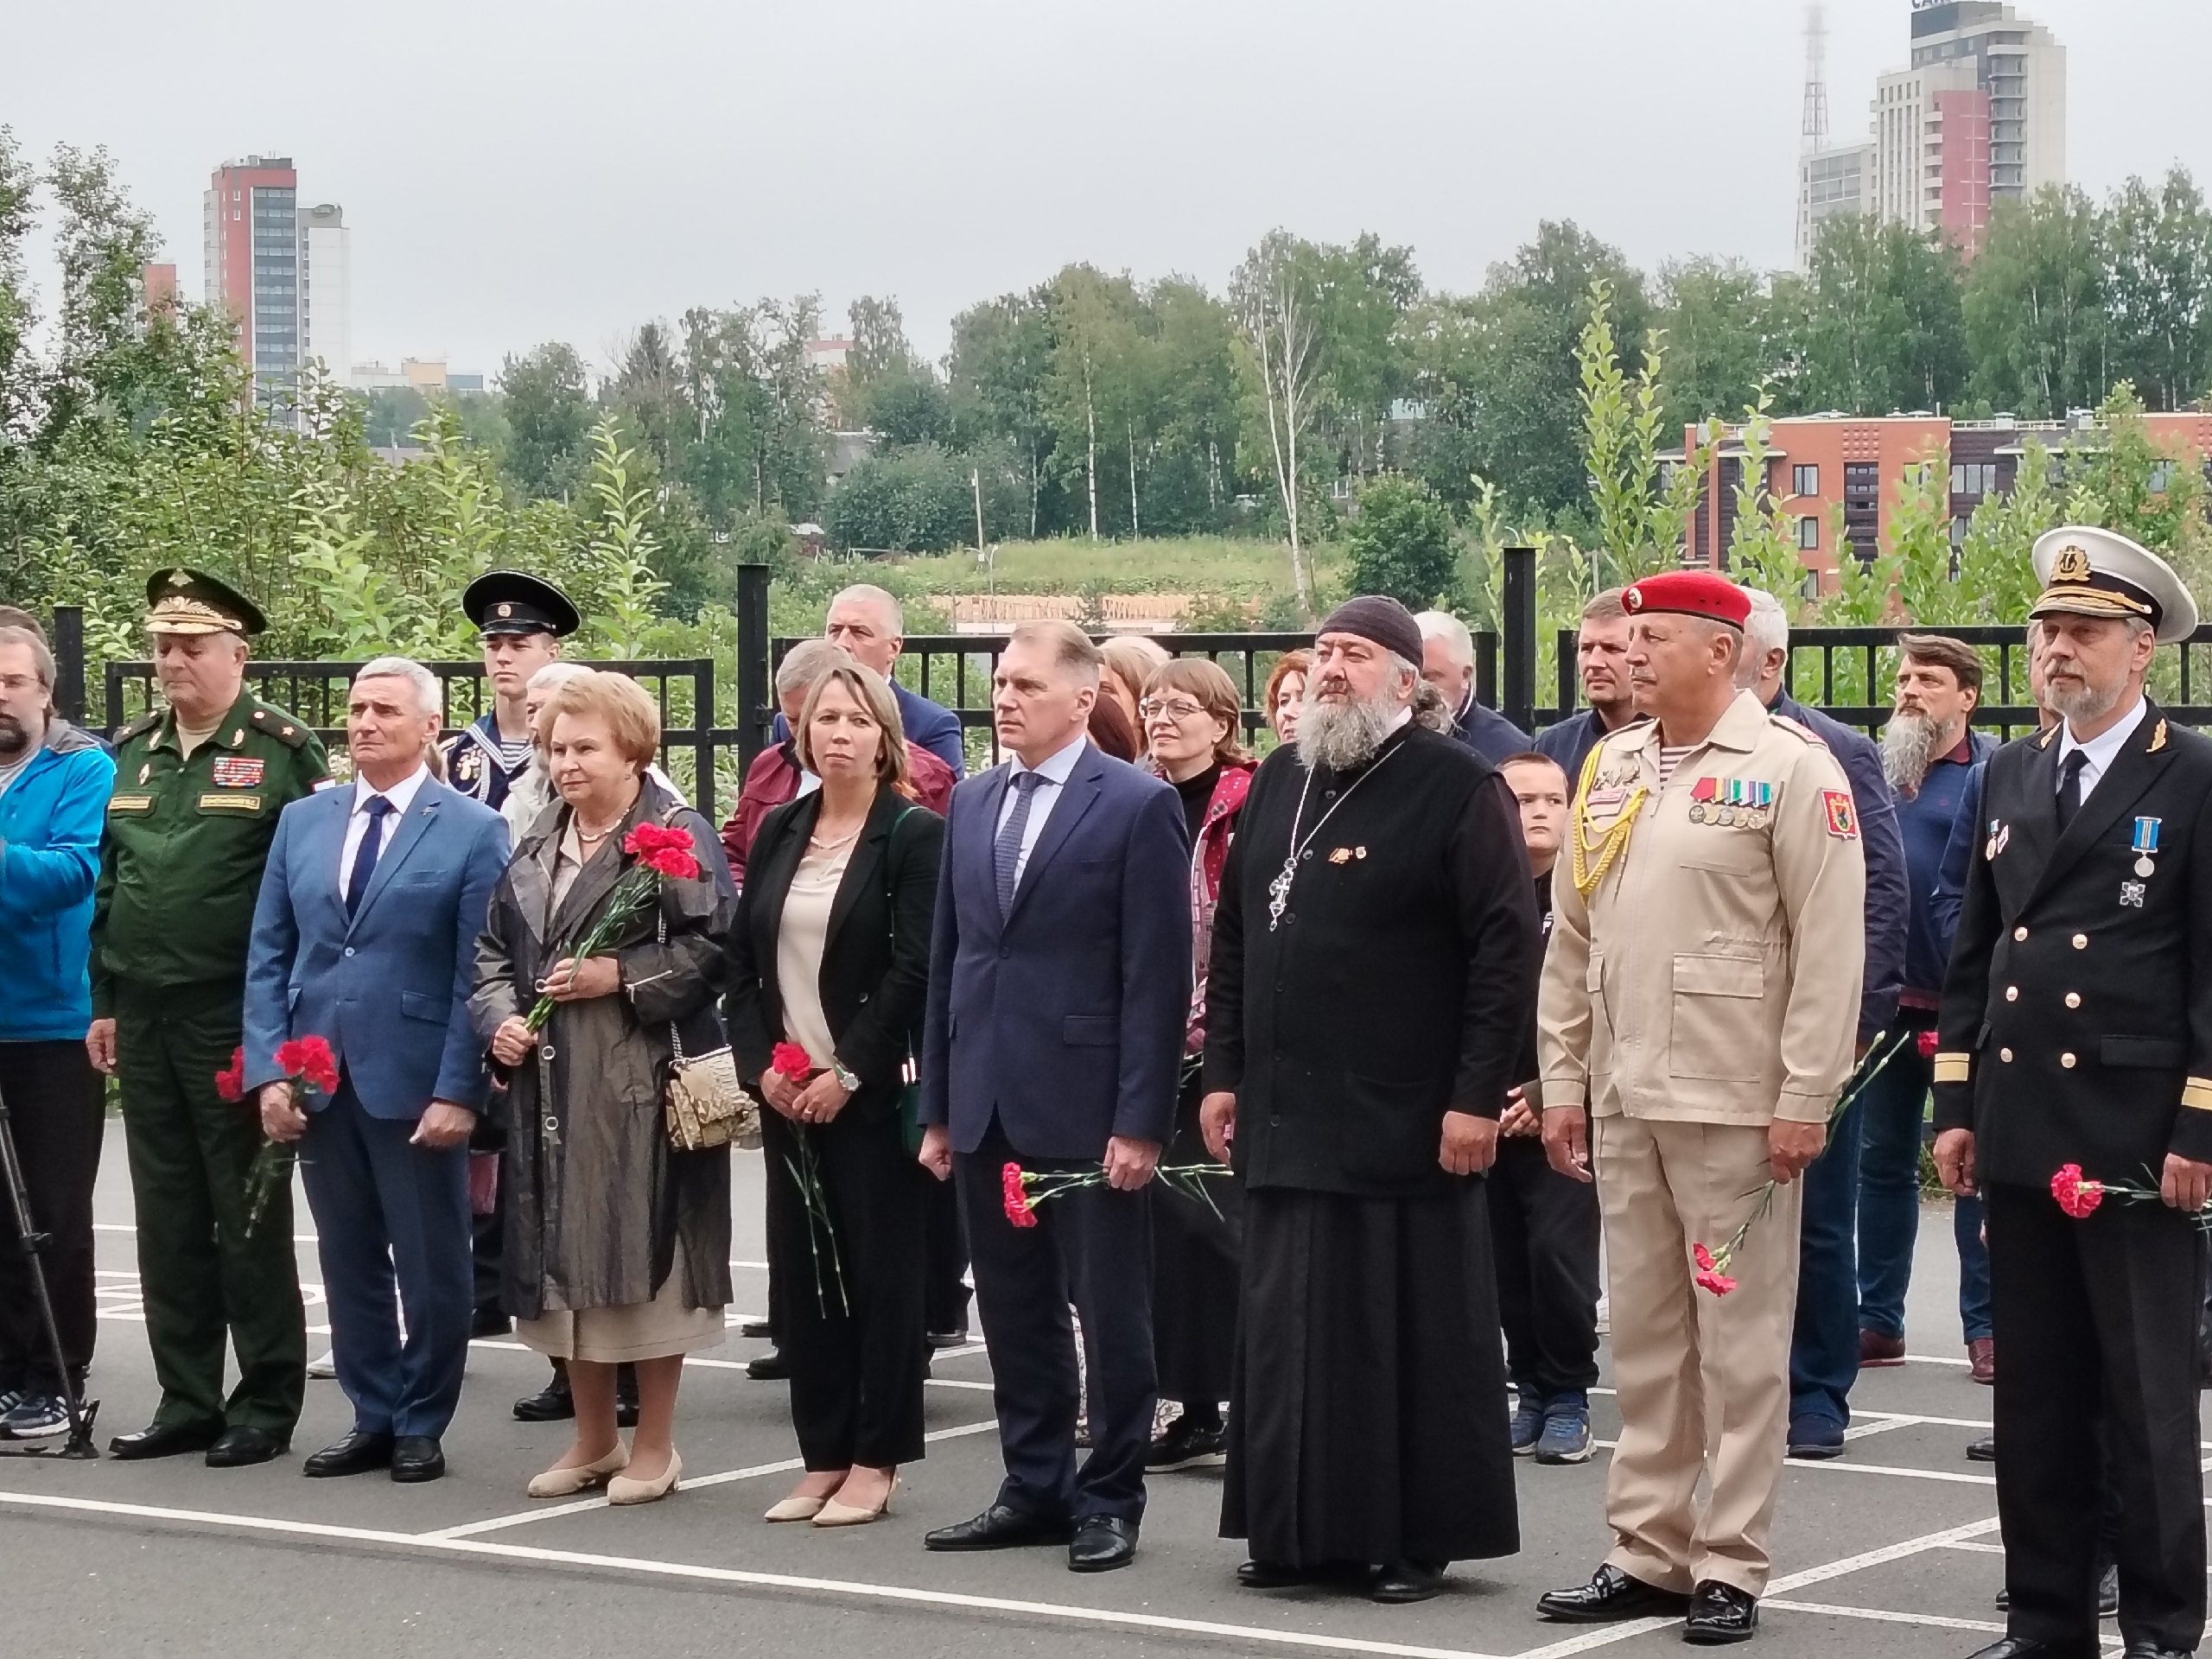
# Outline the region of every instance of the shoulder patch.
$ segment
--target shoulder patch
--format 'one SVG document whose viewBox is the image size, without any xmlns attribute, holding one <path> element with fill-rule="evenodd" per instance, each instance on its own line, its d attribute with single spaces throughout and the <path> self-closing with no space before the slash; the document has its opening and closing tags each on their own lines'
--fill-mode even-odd
<svg viewBox="0 0 2212 1659">
<path fill-rule="evenodd" d="M 143 715 L 123 728 L 117 734 L 117 742 L 127 741 L 143 734 L 157 727 L 162 716 L 162 710 L 156 709 Z"/>
<path fill-rule="evenodd" d="M 1859 832 L 1853 801 L 1848 791 L 1823 790 L 1821 797 L 1825 815 L 1827 833 L 1832 837 L 1847 840 L 1857 840 Z"/>
<path fill-rule="evenodd" d="M 1770 711 L 1768 716 L 1771 724 L 1791 734 L 1809 745 L 1823 749 L 1828 747 L 1824 741 L 1809 728 L 1792 717 Z"/>
<path fill-rule="evenodd" d="M 314 734 L 308 727 L 298 721 L 287 711 L 258 702 L 253 709 L 251 718 L 258 730 L 295 750 L 302 748 L 313 739 Z"/>
</svg>

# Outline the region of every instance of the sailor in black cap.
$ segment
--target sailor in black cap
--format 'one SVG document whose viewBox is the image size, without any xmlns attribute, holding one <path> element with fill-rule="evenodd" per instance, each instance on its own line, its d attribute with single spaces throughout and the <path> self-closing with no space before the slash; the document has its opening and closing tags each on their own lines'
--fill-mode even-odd
<svg viewBox="0 0 2212 1659">
<path fill-rule="evenodd" d="M 536 671 L 560 657 L 562 639 L 577 630 L 581 619 L 574 604 L 553 584 L 521 572 L 494 570 L 480 576 L 464 591 L 463 611 L 479 628 L 486 674 L 493 691 L 494 707 L 449 741 L 444 752 L 448 782 L 456 790 L 497 810 L 502 805 L 512 782 L 525 772 L 531 760 L 531 735 L 524 710 L 528 682 Z"/>
<path fill-rule="evenodd" d="M 2005 1346 L 1994 1392 L 1998 1492 L 2009 1592 L 2008 1632 L 1987 1659 L 2056 1659 L 2097 1651 L 2098 1529 L 2083 1523 L 2103 1447 L 2119 1500 L 2119 1626 L 2129 1656 L 2194 1653 L 2205 1624 L 2205 1522 L 2199 1456 L 2196 1321 L 2206 1253 L 2198 1217 L 2212 1193 L 2212 971 L 2204 961 L 2205 917 L 2212 912 L 2212 741 L 2172 721 L 2144 692 L 2157 645 L 2188 639 L 2198 618 L 2191 596 L 2164 560 L 2112 531 L 2073 526 L 2048 532 L 2033 550 L 2042 592 L 2033 609 L 2048 704 L 2063 721 L 2000 747 L 1987 760 L 1973 861 L 1942 998 L 1934 1077 L 1936 1164 L 1947 1187 L 1984 1196 L 1995 1326 Z M 2082 1200 L 2082 1181 L 2128 1185 L 2152 1196 Z"/>
</svg>

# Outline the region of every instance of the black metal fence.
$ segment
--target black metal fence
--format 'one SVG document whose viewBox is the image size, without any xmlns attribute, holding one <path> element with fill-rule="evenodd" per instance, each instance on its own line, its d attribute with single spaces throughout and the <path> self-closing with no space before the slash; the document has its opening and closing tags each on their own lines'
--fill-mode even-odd
<svg viewBox="0 0 2212 1659">
<path fill-rule="evenodd" d="M 734 798 L 742 771 L 772 740 L 773 669 L 797 639 L 770 637 L 768 567 L 747 565 L 738 569 L 734 685 L 709 658 L 594 664 L 631 675 L 653 690 L 663 716 L 663 765 L 712 819 Z M 1557 677 L 1552 702 L 1535 703 L 1540 652 L 1535 550 L 1504 550 L 1499 631 L 1476 632 L 1478 697 L 1530 732 L 1572 715 L 1580 704 L 1575 632 L 1560 629 L 1552 641 Z M 1887 718 L 1898 626 L 1801 629 L 1793 633 L 1787 689 L 1846 724 L 1874 732 Z M 971 759 L 998 759 L 989 710 L 991 677 L 1005 634 L 918 636 L 906 640 L 899 677 L 913 690 L 954 711 L 970 738 Z M 359 664 L 331 662 L 251 662 L 248 678 L 257 694 L 308 721 L 334 751 L 342 753 L 345 690 Z M 1243 692 L 1248 734 L 1265 721 L 1260 704 L 1267 676 L 1282 652 L 1312 644 L 1309 632 L 1166 633 L 1154 639 L 1174 655 L 1206 657 L 1221 664 Z M 2037 714 L 2027 702 L 2024 626 L 1998 625 L 1932 628 L 1993 655 L 1994 665 L 1974 723 L 2008 736 L 2035 727 Z M 2194 702 L 2206 686 L 2212 623 L 2180 645 L 2161 648 L 2152 689 L 2170 715 L 2190 726 L 2212 726 L 2212 704 Z M 88 721 L 82 612 L 61 606 L 53 614 L 57 704 L 73 721 Z M 111 733 L 149 707 L 155 681 L 149 663 L 107 663 L 97 725 Z M 445 683 L 448 721 L 463 725 L 490 707 L 481 666 L 470 661 L 426 664 Z M 719 724 L 718 696 L 734 723 Z"/>
</svg>

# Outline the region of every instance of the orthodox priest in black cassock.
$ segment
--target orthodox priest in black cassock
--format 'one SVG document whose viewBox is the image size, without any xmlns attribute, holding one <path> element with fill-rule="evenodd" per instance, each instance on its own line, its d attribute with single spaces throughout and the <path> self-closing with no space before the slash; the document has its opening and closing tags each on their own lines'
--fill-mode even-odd
<svg viewBox="0 0 2212 1659">
<path fill-rule="evenodd" d="M 1390 600 L 1354 599 L 1324 623 L 1298 746 L 1273 753 L 1258 771 L 1224 879 L 1212 945 L 1205 1084 L 1211 1138 L 1227 1122 L 1245 1198 L 1243 1309 L 1234 1371 L 1222 1534 L 1250 1542 L 1242 1582 L 1263 1588 L 1356 1565 L 1382 1567 L 1370 1591 L 1380 1600 L 1415 1600 L 1434 1592 L 1445 1564 L 1517 1551 L 1517 1516 L 1484 1181 L 1497 1120 L 1520 1060 L 1540 974 L 1541 938 L 1515 800 L 1488 761 L 1413 718 L 1421 642 L 1411 616 Z"/>
</svg>

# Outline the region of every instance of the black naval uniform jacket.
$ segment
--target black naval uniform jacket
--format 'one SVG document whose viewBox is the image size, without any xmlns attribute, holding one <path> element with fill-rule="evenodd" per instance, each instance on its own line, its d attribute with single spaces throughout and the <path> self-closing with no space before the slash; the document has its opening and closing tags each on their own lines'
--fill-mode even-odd
<svg viewBox="0 0 2212 1659">
<path fill-rule="evenodd" d="M 1934 1090 L 1936 1128 L 1973 1128 L 1980 1180 L 2044 1187 L 2063 1163 L 2078 1163 L 2090 1178 L 2158 1185 L 2167 1153 L 2212 1161 L 2212 741 L 2171 721 L 2152 704 L 2061 835 L 2056 811 L 2061 728 L 2005 745 L 1988 759 L 1976 850 L 1942 997 Z M 2139 824 L 2156 821 L 2156 851 L 2138 852 Z"/>
<path fill-rule="evenodd" d="M 1315 774 L 1298 833 L 1304 845 L 1280 926 L 1269 928 L 1270 886 L 1283 867 L 1306 773 L 1294 747 L 1276 750 L 1257 771 L 1223 878 L 1210 959 L 1204 1088 L 1238 1095 L 1233 1160 L 1245 1185 L 1389 1199 L 1449 1193 L 1459 1182 L 1439 1165 L 1443 1117 L 1447 1109 L 1497 1119 L 1510 1086 L 1524 1080 L 1525 1028 L 1535 995 L 1542 946 L 1516 804 L 1491 764 L 1450 737 L 1413 725 L 1387 739 L 1376 760 L 1360 772 Z"/>
</svg>

